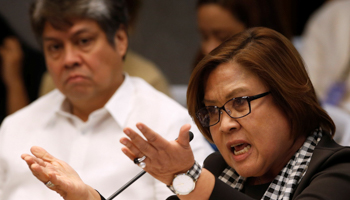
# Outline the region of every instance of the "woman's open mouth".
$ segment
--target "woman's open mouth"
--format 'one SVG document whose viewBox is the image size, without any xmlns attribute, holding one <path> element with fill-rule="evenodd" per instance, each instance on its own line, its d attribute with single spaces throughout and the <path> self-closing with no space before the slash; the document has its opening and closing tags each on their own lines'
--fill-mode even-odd
<svg viewBox="0 0 350 200">
<path fill-rule="evenodd" d="M 251 145 L 246 143 L 243 143 L 239 144 L 231 145 L 231 153 L 232 151 L 234 155 L 241 155 L 248 152 L 251 147 Z"/>
</svg>

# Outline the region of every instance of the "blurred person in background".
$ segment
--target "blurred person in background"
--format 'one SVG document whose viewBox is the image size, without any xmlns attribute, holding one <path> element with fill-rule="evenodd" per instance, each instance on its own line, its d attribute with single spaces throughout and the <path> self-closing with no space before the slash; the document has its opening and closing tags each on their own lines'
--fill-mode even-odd
<svg viewBox="0 0 350 200">
<path fill-rule="evenodd" d="M 201 37 L 201 44 L 195 60 L 195 65 L 206 55 L 229 37 L 251 27 L 267 27 L 279 32 L 291 40 L 292 34 L 289 23 L 287 19 L 285 14 L 284 16 L 281 2 L 273 0 L 197 0 L 197 17 L 198 27 Z"/>
<path fill-rule="evenodd" d="M 302 38 L 301 54 L 305 62 L 308 72 L 313 83 L 317 94 L 322 102 L 323 103 L 338 107 L 350 113 L 350 36 L 350 1 L 346 0 L 329 0 L 313 14 L 306 25 Z"/>
<path fill-rule="evenodd" d="M 169 96 L 171 96 L 168 80 L 160 69 L 155 63 L 139 54 L 129 48 L 126 56 L 125 63 L 124 71 L 128 73 L 130 76 L 134 76 L 139 77 L 143 79 L 159 91 L 163 92 Z M 127 0 L 126 2 L 130 16 L 129 21 L 128 34 L 131 36 L 136 29 L 138 21 L 139 14 L 142 7 L 142 0 Z"/>
<path fill-rule="evenodd" d="M 0 88 L 0 124 L 6 116 L 24 107 L 37 98 L 42 75 L 46 70 L 44 58 L 41 52 L 38 51 L 28 45 L 22 40 L 19 37 L 14 31 L 4 17 L 0 13 Z"/>
<path fill-rule="evenodd" d="M 328 0 L 311 15 L 300 38 L 301 38 L 300 52 L 305 62 L 306 67 L 313 83 L 317 94 L 323 106 L 332 118 L 337 126 L 337 133 L 334 139 L 339 143 L 348 146 L 350 145 L 350 59 L 350 1 L 346 0 Z"/>
</svg>

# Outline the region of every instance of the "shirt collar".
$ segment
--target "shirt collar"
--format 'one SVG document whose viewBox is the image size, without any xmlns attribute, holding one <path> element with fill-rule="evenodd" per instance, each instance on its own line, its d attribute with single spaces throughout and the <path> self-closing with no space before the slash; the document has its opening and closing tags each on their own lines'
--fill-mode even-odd
<svg viewBox="0 0 350 200">
<path fill-rule="evenodd" d="M 131 111 L 134 100 L 134 96 L 135 88 L 133 84 L 129 75 L 125 73 L 124 74 L 124 81 L 107 103 L 106 102 L 105 108 L 112 116 L 117 123 L 122 127 L 125 125 L 127 118 Z"/>
<path fill-rule="evenodd" d="M 128 116 L 132 109 L 133 99 L 135 89 L 130 77 L 128 74 L 124 73 L 124 81 L 105 105 L 103 108 L 99 109 L 99 110 L 103 109 L 107 110 L 118 124 L 123 128 L 125 124 Z M 69 112 L 71 111 L 70 105 L 66 97 L 64 97 L 55 109 L 57 114 L 64 116 L 68 118 L 74 118 L 77 117 L 73 115 Z M 90 115 L 96 112 L 95 110 L 94 112 L 90 114 Z"/>
</svg>

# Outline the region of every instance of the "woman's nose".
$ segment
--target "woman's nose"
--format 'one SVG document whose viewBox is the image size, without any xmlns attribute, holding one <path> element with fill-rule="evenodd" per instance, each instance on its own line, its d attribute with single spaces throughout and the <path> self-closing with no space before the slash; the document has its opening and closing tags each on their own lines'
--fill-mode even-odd
<svg viewBox="0 0 350 200">
<path fill-rule="evenodd" d="M 222 111 L 221 114 L 219 126 L 220 126 L 220 131 L 225 133 L 229 133 L 230 131 L 234 129 L 238 129 L 240 126 L 240 125 L 237 120 L 231 117 L 224 111 Z"/>
</svg>

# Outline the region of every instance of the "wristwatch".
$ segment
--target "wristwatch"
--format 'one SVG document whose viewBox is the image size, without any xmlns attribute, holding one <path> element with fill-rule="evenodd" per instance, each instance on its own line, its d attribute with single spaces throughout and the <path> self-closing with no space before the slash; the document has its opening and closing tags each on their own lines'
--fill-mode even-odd
<svg viewBox="0 0 350 200">
<path fill-rule="evenodd" d="M 190 170 L 189 170 L 185 173 L 175 175 L 174 179 L 173 180 L 172 185 L 168 186 L 169 189 L 174 193 L 178 195 L 186 195 L 190 193 L 194 190 L 195 186 L 196 183 L 200 175 L 201 171 L 201 166 L 195 161 L 194 165 L 192 166 Z"/>
</svg>

